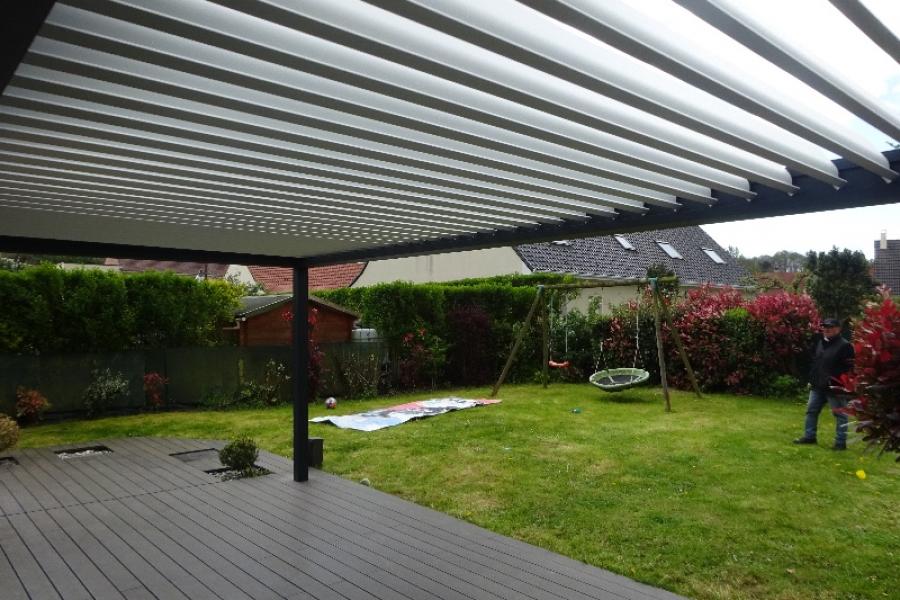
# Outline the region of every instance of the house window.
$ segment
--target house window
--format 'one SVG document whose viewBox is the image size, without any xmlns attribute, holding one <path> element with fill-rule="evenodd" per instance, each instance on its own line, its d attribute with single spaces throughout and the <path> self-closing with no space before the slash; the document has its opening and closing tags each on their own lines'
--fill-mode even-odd
<svg viewBox="0 0 900 600">
<path fill-rule="evenodd" d="M 629 240 L 622 235 L 614 235 L 614 237 L 619 244 L 626 250 L 634 251 L 635 247 L 631 244 Z"/>
<path fill-rule="evenodd" d="M 658 245 L 670 258 L 677 259 L 683 259 L 683 257 L 675 248 L 672 244 L 664 241 L 656 240 Z"/>
<path fill-rule="evenodd" d="M 709 248 L 702 248 L 703 252 L 716 264 L 725 264 L 726 261 L 718 254 L 716 250 Z"/>
</svg>

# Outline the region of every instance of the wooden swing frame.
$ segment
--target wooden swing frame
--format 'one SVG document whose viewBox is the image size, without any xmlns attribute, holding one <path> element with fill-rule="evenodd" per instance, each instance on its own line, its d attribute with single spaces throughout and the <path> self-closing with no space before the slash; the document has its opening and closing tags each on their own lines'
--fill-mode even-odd
<svg viewBox="0 0 900 600">
<path fill-rule="evenodd" d="M 522 328 L 516 338 L 510 353 L 498 379 L 491 392 L 491 397 L 495 397 L 506 378 L 532 321 L 545 294 L 545 290 L 570 290 L 630 286 L 650 285 L 653 296 L 654 322 L 661 382 L 667 412 L 671 412 L 671 407 L 664 348 L 662 338 L 661 324 L 663 320 L 674 333 L 673 339 L 694 391 L 698 398 L 702 396 L 693 370 L 677 329 L 664 302 L 660 300 L 659 283 L 677 282 L 677 277 L 670 277 L 651 278 L 627 281 L 586 281 L 581 283 L 565 284 L 538 285 L 536 295 Z M 543 358 L 542 373 L 543 388 L 547 388 L 549 381 L 549 323 L 548 319 L 549 305 L 545 301 L 541 309 Z"/>
</svg>

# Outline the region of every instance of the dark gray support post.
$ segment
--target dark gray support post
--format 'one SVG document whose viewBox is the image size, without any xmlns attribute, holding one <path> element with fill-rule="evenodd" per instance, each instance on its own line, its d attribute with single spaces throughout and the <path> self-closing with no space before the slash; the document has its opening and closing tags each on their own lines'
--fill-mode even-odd
<svg viewBox="0 0 900 600">
<path fill-rule="evenodd" d="M 308 298 L 308 266 L 306 260 L 300 259 L 293 264 L 292 334 L 293 338 L 291 363 L 293 412 L 293 445 L 294 481 L 301 482 L 308 480 L 309 451 L 308 444 L 309 393 L 308 376 L 309 352 L 309 332 L 307 312 Z"/>
</svg>

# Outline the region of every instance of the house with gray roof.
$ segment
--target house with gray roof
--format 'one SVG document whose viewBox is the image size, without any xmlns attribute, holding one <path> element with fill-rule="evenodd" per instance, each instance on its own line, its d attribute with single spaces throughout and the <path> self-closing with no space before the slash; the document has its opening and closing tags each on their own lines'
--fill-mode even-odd
<svg viewBox="0 0 900 600">
<path fill-rule="evenodd" d="M 707 283 L 716 287 L 749 287 L 749 273 L 699 226 L 692 226 L 662 230 L 522 245 L 513 247 L 480 250 L 368 262 L 352 286 L 357 287 L 400 280 L 417 283 L 449 281 L 473 277 L 547 272 L 573 275 L 580 278 L 620 282 L 644 279 L 649 265 L 664 265 L 677 274 L 683 288 L 692 288 Z M 586 289 L 568 306 L 584 310 L 592 299 L 603 312 L 636 296 L 639 287 L 635 285 Z"/>
<path fill-rule="evenodd" d="M 891 289 L 894 295 L 900 294 L 900 240 L 891 240 L 887 239 L 887 232 L 882 230 L 881 239 L 875 241 L 874 264 L 874 276 L 875 280 Z"/>
</svg>

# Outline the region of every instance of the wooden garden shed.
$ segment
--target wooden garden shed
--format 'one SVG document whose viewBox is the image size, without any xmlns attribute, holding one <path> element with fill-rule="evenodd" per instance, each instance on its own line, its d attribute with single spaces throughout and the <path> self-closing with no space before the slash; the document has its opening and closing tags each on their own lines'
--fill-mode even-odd
<svg viewBox="0 0 900 600">
<path fill-rule="evenodd" d="M 241 306 L 235 314 L 238 333 L 238 342 L 240 346 L 259 346 L 292 345 L 292 295 L 269 295 L 267 296 L 248 296 L 241 299 Z M 311 339 L 317 343 L 350 342 L 354 323 L 361 317 L 357 313 L 315 296 L 310 296 L 307 303 L 307 315 L 312 316 L 315 310 L 315 324 L 310 335 Z"/>
</svg>

